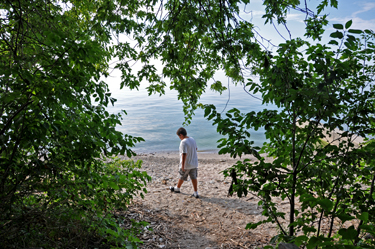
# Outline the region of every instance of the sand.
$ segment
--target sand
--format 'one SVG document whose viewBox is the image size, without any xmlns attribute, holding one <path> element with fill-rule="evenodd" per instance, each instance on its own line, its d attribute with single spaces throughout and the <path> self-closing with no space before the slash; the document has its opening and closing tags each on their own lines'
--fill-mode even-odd
<svg viewBox="0 0 375 249">
<path fill-rule="evenodd" d="M 201 248 L 205 249 L 220 248 L 257 248 L 269 245 L 272 237 L 279 233 L 276 225 L 268 223 L 260 226 L 253 230 L 245 230 L 246 224 L 250 222 L 254 223 L 266 219 L 262 214 L 262 208 L 258 206 L 259 198 L 251 194 L 242 198 L 226 196 L 232 179 L 225 179 L 221 172 L 235 164 L 238 159 L 233 159 L 226 155 L 219 155 L 215 153 L 208 153 L 202 152 L 198 153 L 199 166 L 198 177 L 198 183 L 199 199 L 192 197 L 193 189 L 190 181 L 184 182 L 181 189 L 181 194 L 173 193 L 169 190 L 169 186 L 175 186 L 178 180 L 177 175 L 179 159 L 179 152 L 165 152 L 161 153 L 153 153 L 139 154 L 131 159 L 136 160 L 143 160 L 142 170 L 146 170 L 153 180 L 147 186 L 148 192 L 143 199 L 137 197 L 126 215 L 130 218 L 148 221 L 153 231 L 144 230 L 141 238 L 144 243 L 140 248 L 189 248 L 196 249 Z M 284 212 L 288 218 L 289 203 L 278 198 L 273 198 L 273 202 L 277 203 L 278 211 Z M 325 140 L 332 144 L 339 143 L 340 137 L 338 131 L 327 132 Z M 356 138 L 354 143 L 357 147 L 362 142 L 363 138 Z M 281 221 L 282 225 L 287 229 L 287 221 Z M 248 156 L 249 160 L 257 160 L 253 157 Z M 271 157 L 265 160 L 272 161 Z M 299 208 L 298 202 L 295 208 Z"/>
<path fill-rule="evenodd" d="M 251 194 L 242 198 L 226 196 L 232 179 L 225 179 L 221 171 L 233 165 L 237 160 L 231 158 L 227 155 L 219 155 L 215 153 L 199 153 L 198 189 L 200 197 L 199 199 L 192 197 L 193 189 L 190 179 L 182 185 L 180 194 L 171 192 L 168 186 L 175 186 L 178 180 L 177 176 L 179 157 L 177 152 L 166 152 L 162 153 L 155 153 L 139 154 L 131 159 L 136 160 L 143 160 L 142 170 L 146 170 L 153 180 L 147 186 L 148 192 L 143 199 L 136 198 L 128 213 L 129 218 L 148 221 L 153 231 L 144 230 L 141 239 L 145 242 L 140 248 L 202 248 L 206 249 L 219 248 L 254 248 L 266 246 L 272 237 L 278 233 L 275 225 L 263 225 L 254 230 L 245 230 L 246 223 L 262 221 L 265 217 L 261 215 L 263 209 L 258 206 L 259 199 Z M 285 204 L 280 200 L 281 207 Z M 252 156 L 247 158 L 255 160 Z"/>
</svg>

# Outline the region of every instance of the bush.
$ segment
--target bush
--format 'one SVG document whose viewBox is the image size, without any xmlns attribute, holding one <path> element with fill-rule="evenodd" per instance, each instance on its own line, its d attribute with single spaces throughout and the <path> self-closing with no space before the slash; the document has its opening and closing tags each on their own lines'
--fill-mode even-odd
<svg viewBox="0 0 375 249">
<path fill-rule="evenodd" d="M 114 211 L 125 210 L 135 195 L 145 193 L 145 184 L 152 178 L 144 172 L 139 171 L 142 161 L 122 160 L 117 158 L 108 163 L 100 162 L 92 169 L 77 167 L 68 172 L 62 173 L 55 177 L 46 175 L 40 178 L 39 182 L 20 184 L 19 189 L 33 189 L 33 193 L 20 197 L 21 190 L 16 195 L 17 202 L 12 203 L 12 209 L 3 209 L 0 215 L 1 219 L 0 228 L 0 248 L 20 248 L 31 247 L 54 248 L 102 248 L 134 246 L 141 241 L 135 235 L 148 223 L 142 222 L 138 223 L 133 221 L 132 229 L 126 230 L 121 228 L 122 220 L 116 215 Z"/>
</svg>

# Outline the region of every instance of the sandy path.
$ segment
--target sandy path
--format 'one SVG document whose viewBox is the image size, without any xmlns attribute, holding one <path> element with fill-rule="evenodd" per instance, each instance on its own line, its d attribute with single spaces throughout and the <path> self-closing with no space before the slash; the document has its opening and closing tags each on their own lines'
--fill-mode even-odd
<svg viewBox="0 0 375 249">
<path fill-rule="evenodd" d="M 177 153 L 155 153 L 139 155 L 132 158 L 136 160 L 143 160 L 143 167 L 154 180 L 147 186 L 148 192 L 143 199 L 137 198 L 133 207 L 131 207 L 130 214 L 139 219 L 149 222 L 154 231 L 145 231 L 141 237 L 144 242 L 143 248 L 201 248 L 205 249 L 218 248 L 252 248 L 261 247 L 266 244 L 276 233 L 275 227 L 269 225 L 259 227 L 255 230 L 246 230 L 245 227 L 248 222 L 256 222 L 264 218 L 261 214 L 262 210 L 257 205 L 259 200 L 255 197 L 250 195 L 244 198 L 227 197 L 227 193 L 230 183 L 230 179 L 224 179 L 221 171 L 233 165 L 236 161 L 226 156 L 210 153 L 199 153 L 198 187 L 200 198 L 198 199 L 191 197 L 193 190 L 190 180 L 183 183 L 180 194 L 169 192 L 169 186 L 174 186 L 177 182 L 177 173 L 179 158 Z"/>
<path fill-rule="evenodd" d="M 259 198 L 251 195 L 240 199 L 236 197 L 227 197 L 228 190 L 230 185 L 230 179 L 225 179 L 221 171 L 235 164 L 236 160 L 232 159 L 227 155 L 219 155 L 215 153 L 198 153 L 199 166 L 198 177 L 198 183 L 199 199 L 191 197 L 193 190 L 191 182 L 185 182 L 182 186 L 180 194 L 170 193 L 169 186 L 175 186 L 178 180 L 177 176 L 179 157 L 178 152 L 141 154 L 131 159 L 136 160 L 143 160 L 142 168 L 154 179 L 147 186 L 148 192 L 143 199 L 137 198 L 127 214 L 138 220 L 148 221 L 154 232 L 145 231 L 141 238 L 144 242 L 143 248 L 201 248 L 205 249 L 220 248 L 258 248 L 268 244 L 271 238 L 279 232 L 274 224 L 261 225 L 256 230 L 245 230 L 246 224 L 250 222 L 257 222 L 266 218 L 261 215 L 262 210 L 258 205 Z M 273 202 L 277 203 L 278 212 L 284 212 L 288 217 L 289 209 L 289 203 L 278 198 L 273 198 Z M 337 130 L 327 134 L 326 141 L 332 143 L 337 142 Z M 285 229 L 287 229 L 287 221 L 279 220 Z M 358 138 L 353 142 L 357 145 L 363 138 Z M 335 221 L 335 226 L 342 226 Z M 252 157 L 247 157 L 251 160 L 256 160 Z M 347 226 L 353 225 L 350 221 Z M 295 208 L 299 208 L 298 202 Z"/>
</svg>

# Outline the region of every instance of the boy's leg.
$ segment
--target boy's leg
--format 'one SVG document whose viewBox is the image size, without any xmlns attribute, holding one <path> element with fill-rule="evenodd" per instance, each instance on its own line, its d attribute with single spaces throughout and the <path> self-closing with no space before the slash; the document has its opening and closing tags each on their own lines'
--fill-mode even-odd
<svg viewBox="0 0 375 249">
<path fill-rule="evenodd" d="M 199 198 L 198 191 L 198 183 L 197 179 L 198 175 L 198 169 L 196 168 L 191 170 L 190 170 L 189 174 L 191 179 L 194 190 L 194 194 L 193 195 L 197 198 Z"/>
<path fill-rule="evenodd" d="M 169 188 L 172 192 L 179 193 L 180 193 L 180 188 L 184 181 L 185 180 L 187 180 L 187 173 L 185 176 L 185 172 L 184 172 L 180 170 L 179 171 L 179 179 L 177 185 L 175 187 L 171 186 Z"/>
<path fill-rule="evenodd" d="M 179 179 L 177 184 L 177 188 L 180 188 L 184 181 L 185 180 Z"/>
<path fill-rule="evenodd" d="M 195 193 L 196 192 L 198 191 L 198 183 L 197 179 L 193 179 L 191 180 L 192 182 Z"/>
<path fill-rule="evenodd" d="M 180 168 L 178 173 L 179 175 L 179 179 L 176 187 L 179 188 L 180 188 L 183 183 L 183 182 L 187 180 L 188 174 L 189 171 L 182 171 Z"/>
<path fill-rule="evenodd" d="M 177 185 L 175 187 L 171 186 L 169 188 L 172 192 L 179 193 L 180 193 L 180 188 L 182 184 L 184 181 L 184 180 L 179 179 Z"/>
</svg>

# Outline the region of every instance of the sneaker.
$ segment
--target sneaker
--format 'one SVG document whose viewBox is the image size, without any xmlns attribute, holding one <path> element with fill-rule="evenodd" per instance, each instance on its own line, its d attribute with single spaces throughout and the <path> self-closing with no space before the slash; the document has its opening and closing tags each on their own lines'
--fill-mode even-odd
<svg viewBox="0 0 375 249">
<path fill-rule="evenodd" d="M 172 191 L 170 192 L 180 193 L 180 190 L 175 190 L 175 187 L 171 186 L 168 188 Z"/>
<path fill-rule="evenodd" d="M 193 192 L 192 197 L 199 198 L 199 195 L 194 193 Z"/>
</svg>

